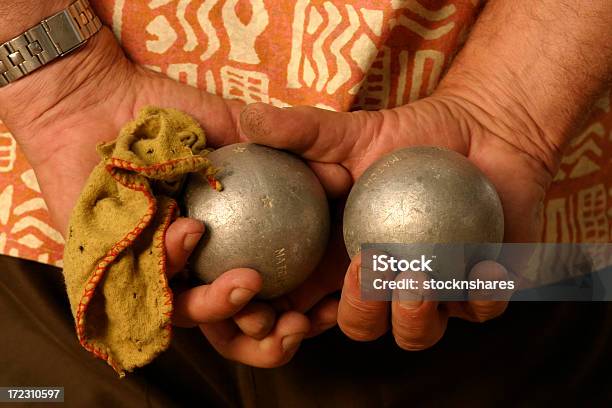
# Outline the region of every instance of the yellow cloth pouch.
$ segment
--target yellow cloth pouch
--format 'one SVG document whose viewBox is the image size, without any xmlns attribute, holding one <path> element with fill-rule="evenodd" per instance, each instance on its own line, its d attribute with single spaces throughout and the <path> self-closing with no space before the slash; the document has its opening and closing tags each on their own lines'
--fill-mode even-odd
<svg viewBox="0 0 612 408">
<path fill-rule="evenodd" d="M 204 171 L 213 187 L 220 190 L 220 185 L 214 178 L 214 172 L 205 154 L 206 139 L 203 131 L 194 119 L 177 110 L 148 107 L 142 110 L 134 121 L 126 124 L 115 141 L 97 147 L 102 160 L 92 172 L 71 216 L 68 236 L 64 252 L 64 275 L 78 338 L 83 347 L 108 363 L 122 376 L 127 372 L 147 364 L 168 347 L 171 333 L 172 295 L 166 276 L 165 235 L 168 227 L 177 215 L 177 202 L 169 197 L 179 190 L 186 172 Z"/>
</svg>

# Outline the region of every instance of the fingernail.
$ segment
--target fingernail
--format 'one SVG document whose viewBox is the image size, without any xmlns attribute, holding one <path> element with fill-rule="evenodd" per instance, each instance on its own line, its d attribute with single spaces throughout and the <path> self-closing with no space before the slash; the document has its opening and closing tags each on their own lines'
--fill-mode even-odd
<svg viewBox="0 0 612 408">
<path fill-rule="evenodd" d="M 236 288 L 232 290 L 229 296 L 229 301 L 233 304 L 238 306 L 244 304 L 250 300 L 255 294 L 255 292 L 248 289 L 242 288 Z"/>
<path fill-rule="evenodd" d="M 408 310 L 414 310 L 418 308 L 422 305 L 423 301 L 422 297 L 421 299 L 407 300 L 402 300 L 399 302 L 400 306 L 401 307 Z"/>
<path fill-rule="evenodd" d="M 291 352 L 295 350 L 299 345 L 304 337 L 304 333 L 301 333 L 297 334 L 289 335 L 282 338 L 282 347 L 284 352 Z"/>
<path fill-rule="evenodd" d="M 195 248 L 203 234 L 204 233 L 190 233 L 185 236 L 183 244 L 184 250 L 186 252 L 191 252 Z"/>
</svg>

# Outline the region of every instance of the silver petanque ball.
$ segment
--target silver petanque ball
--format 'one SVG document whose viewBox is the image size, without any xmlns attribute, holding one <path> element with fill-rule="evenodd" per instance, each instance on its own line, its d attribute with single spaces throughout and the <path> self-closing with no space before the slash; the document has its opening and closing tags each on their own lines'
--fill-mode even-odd
<svg viewBox="0 0 612 408">
<path fill-rule="evenodd" d="M 263 286 L 259 298 L 274 298 L 291 291 L 304 281 L 317 265 L 323 254 L 328 240 L 330 224 L 329 209 L 325 193 L 316 176 L 304 162 L 292 154 L 255 144 L 242 143 L 226 146 L 212 152 L 207 156 L 219 171 L 215 176 L 223 186 L 223 190 L 219 192 L 210 187 L 205 177 L 199 174 L 192 174 L 185 190 L 184 204 L 188 217 L 201 220 L 206 226 L 206 232 L 192 256 L 191 265 L 196 275 L 205 282 L 210 282 L 229 269 L 247 267 L 257 270 L 263 276 Z"/>
<path fill-rule="evenodd" d="M 503 240 L 504 222 L 502 205 L 494 187 L 481 171 L 466 158 L 460 154 L 444 148 L 422 146 L 402 149 L 383 157 L 368 168 L 354 185 L 348 198 L 344 212 L 343 231 L 346 248 L 351 258 L 360 251 L 360 244 L 371 243 L 497 243 Z"/>
</svg>

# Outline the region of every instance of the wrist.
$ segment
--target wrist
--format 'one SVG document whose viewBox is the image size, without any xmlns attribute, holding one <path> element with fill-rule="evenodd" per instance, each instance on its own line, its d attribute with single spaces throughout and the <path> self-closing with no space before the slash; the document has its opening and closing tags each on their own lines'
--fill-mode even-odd
<svg viewBox="0 0 612 408">
<path fill-rule="evenodd" d="M 31 164 L 35 165 L 39 154 L 34 147 L 54 145 L 62 142 L 59 137 L 70 124 L 78 121 L 85 111 L 98 107 L 106 101 L 118 109 L 120 95 L 130 83 L 130 78 L 133 73 L 133 65 L 127 60 L 112 33 L 107 27 L 103 27 L 83 47 L 45 66 L 9 85 L 0 89 L 0 117 L 11 131 L 23 149 Z"/>
<path fill-rule="evenodd" d="M 2 16 L 0 27 L 0 43 L 3 43 L 21 34 L 44 19 L 68 7 L 74 0 L 45 0 L 41 1 L 25 0 L 3 0 L 0 6 L 0 16 Z"/>
<path fill-rule="evenodd" d="M 582 2 L 579 14 L 570 7 L 558 7 L 558 0 L 518 0 L 514 1 L 492 0 L 487 3 L 472 30 L 470 36 L 440 85 L 437 94 L 456 101 L 471 115 L 507 142 L 543 163 L 551 174 L 555 173 L 562 151 L 583 123 L 594 101 L 609 83 L 612 60 L 612 48 L 609 43 L 612 27 L 609 23 L 612 13 L 610 2 L 605 0 Z"/>
<path fill-rule="evenodd" d="M 515 86 L 508 86 L 495 75 L 488 76 L 480 73 L 455 70 L 446 77 L 432 96 L 445 101 L 455 109 L 457 115 L 463 119 L 468 132 L 486 137 L 497 137 L 511 147 L 530 157 L 536 167 L 540 167 L 547 172 L 551 180 L 555 175 L 561 158 L 566 138 L 558 125 L 562 118 L 557 118 L 557 123 L 553 126 L 540 118 L 525 99 L 527 96 L 515 82 Z"/>
</svg>

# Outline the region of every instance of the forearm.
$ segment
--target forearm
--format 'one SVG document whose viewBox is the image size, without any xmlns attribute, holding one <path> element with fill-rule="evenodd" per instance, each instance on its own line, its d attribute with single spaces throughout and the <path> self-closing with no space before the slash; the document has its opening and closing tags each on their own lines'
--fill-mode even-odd
<svg viewBox="0 0 612 408">
<path fill-rule="evenodd" d="M 113 118 L 113 112 L 103 111 L 100 106 L 103 101 L 110 101 L 113 108 L 118 112 L 123 112 L 119 106 L 122 101 L 120 93 L 129 87 L 123 85 L 129 82 L 133 69 L 108 27 L 102 27 L 101 31 L 94 35 L 84 46 L 65 56 L 61 57 L 8 85 L 0 89 L 0 117 L 10 129 L 33 166 L 46 159 L 49 153 L 46 148 L 51 148 L 56 145 L 70 143 L 69 140 L 62 141 L 66 129 L 76 125 L 83 119 L 87 110 L 96 107 L 100 115 L 105 115 L 109 120 Z M 39 22 L 70 5 L 74 0 L 35 1 L 11 0 L 0 5 L 0 41 L 3 42 L 22 33 Z M 92 140 L 93 147 L 100 140 Z M 88 134 L 83 134 L 80 138 L 87 138 Z"/>
<path fill-rule="evenodd" d="M 132 106 L 124 94 L 128 88 L 124 84 L 134 69 L 126 58 L 111 31 L 105 26 L 85 43 L 86 44 L 63 57 L 58 58 L 0 89 L 0 119 L 7 125 L 35 172 L 54 226 L 62 232 L 66 231 L 70 213 L 91 170 L 99 160 L 95 147 L 98 143 L 116 138 L 118 126 L 114 124 L 132 117 Z M 68 7 L 75 0 L 4 0 L 0 6 L 0 43 L 20 35 L 43 20 Z"/>
<path fill-rule="evenodd" d="M 473 30 L 470 38 L 440 85 L 440 94 L 462 99 L 474 108 L 469 113 L 475 116 L 487 116 L 485 122 L 496 128 L 497 133 L 514 132 L 509 138 L 510 143 L 524 144 L 528 141 L 520 138 L 529 138 L 533 155 L 538 157 L 552 172 L 564 146 L 575 133 L 595 99 L 610 83 L 612 71 L 612 3 L 608 0 L 571 1 L 557 0 L 493 0 L 488 2 Z"/>
</svg>

